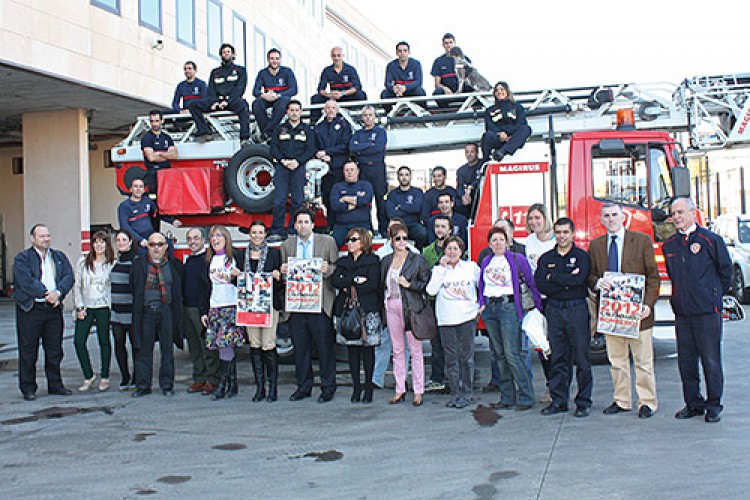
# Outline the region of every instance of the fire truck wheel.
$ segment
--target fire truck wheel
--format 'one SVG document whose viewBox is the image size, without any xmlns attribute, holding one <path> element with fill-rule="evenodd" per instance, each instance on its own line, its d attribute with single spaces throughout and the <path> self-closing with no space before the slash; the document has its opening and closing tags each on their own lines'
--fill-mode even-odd
<svg viewBox="0 0 750 500">
<path fill-rule="evenodd" d="M 270 152 L 270 147 L 266 145 L 248 145 L 243 147 L 232 157 L 224 174 L 225 193 L 241 208 L 250 213 L 262 213 L 269 212 L 273 205 L 273 176 L 275 170 Z"/>
</svg>

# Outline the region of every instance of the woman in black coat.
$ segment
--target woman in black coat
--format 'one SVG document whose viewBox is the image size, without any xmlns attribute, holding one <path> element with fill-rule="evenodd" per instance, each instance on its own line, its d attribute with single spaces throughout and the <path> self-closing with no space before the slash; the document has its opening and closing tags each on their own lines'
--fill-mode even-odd
<svg viewBox="0 0 750 500">
<path fill-rule="evenodd" d="M 379 291 L 380 261 L 372 252 L 372 241 L 369 232 L 362 228 L 353 228 L 348 233 L 345 239 L 349 253 L 336 262 L 336 269 L 332 277 L 332 285 L 340 291 L 335 300 L 333 311 L 337 342 L 347 346 L 350 370 L 353 383 L 352 403 L 359 402 L 361 397 L 362 403 L 371 403 L 373 394 L 374 347 L 380 344 L 382 298 Z M 352 295 L 352 288 L 356 291 L 356 295 L 364 315 L 364 328 L 361 338 L 349 339 L 342 335 L 340 318 L 347 301 Z M 364 394 L 360 377 L 360 359 L 362 359 L 365 373 Z"/>
</svg>

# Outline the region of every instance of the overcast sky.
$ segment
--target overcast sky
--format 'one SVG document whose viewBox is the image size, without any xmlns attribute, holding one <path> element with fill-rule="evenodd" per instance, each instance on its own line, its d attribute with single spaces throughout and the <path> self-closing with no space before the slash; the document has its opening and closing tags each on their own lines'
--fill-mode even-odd
<svg viewBox="0 0 750 500">
<path fill-rule="evenodd" d="M 458 44 L 490 81 L 505 80 L 516 90 L 536 90 L 548 87 L 584 86 L 625 82 L 679 82 L 686 77 L 750 71 L 748 44 L 750 32 L 750 4 L 746 1 L 722 1 L 704 2 L 661 0 L 633 0 L 619 1 L 569 0 L 565 2 L 529 1 L 508 2 L 487 0 L 437 0 L 429 1 L 378 0 L 353 2 L 356 7 L 395 39 L 408 41 L 412 48 L 412 56 L 421 61 L 426 78 L 435 58 L 442 53 L 441 38 L 445 32 L 454 33 Z M 429 94 L 434 88 L 430 80 L 424 85 Z"/>
</svg>

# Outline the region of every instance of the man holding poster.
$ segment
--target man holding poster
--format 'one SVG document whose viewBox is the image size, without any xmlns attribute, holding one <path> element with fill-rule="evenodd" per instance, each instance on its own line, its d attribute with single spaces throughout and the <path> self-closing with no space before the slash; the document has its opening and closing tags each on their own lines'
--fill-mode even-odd
<svg viewBox="0 0 750 500">
<path fill-rule="evenodd" d="M 591 260 L 591 270 L 588 283 L 592 290 L 606 295 L 615 289 L 614 279 L 604 275 L 608 272 L 641 276 L 645 278 L 645 289 L 640 308 L 640 330 L 636 337 L 606 334 L 606 343 L 614 389 L 613 403 L 603 410 L 609 415 L 632 410 L 630 354 L 632 352 L 635 367 L 636 391 L 639 401 L 639 418 L 650 418 L 657 409 L 657 402 L 653 360 L 652 329 L 654 321 L 653 308 L 659 294 L 660 281 L 651 238 L 645 234 L 624 229 L 625 215 L 621 206 L 613 203 L 605 203 L 601 209 L 601 221 L 607 232 L 590 243 L 589 252 Z M 636 277 L 630 276 L 635 281 L 641 281 Z M 598 319 L 602 324 L 602 313 Z"/>
<path fill-rule="evenodd" d="M 336 389 L 336 362 L 334 350 L 335 340 L 332 321 L 332 313 L 335 291 L 330 280 L 335 270 L 334 262 L 338 259 L 338 249 L 333 238 L 322 234 L 313 234 L 314 224 L 314 214 L 305 207 L 294 213 L 294 225 L 297 235 L 286 239 L 280 247 L 282 259 L 281 274 L 285 277 L 287 288 L 286 312 L 290 314 L 289 325 L 294 347 L 297 388 L 290 398 L 294 402 L 311 396 L 313 381 L 312 358 L 312 346 L 314 341 L 318 353 L 321 383 L 321 393 L 317 402 L 324 403 L 332 400 Z"/>
</svg>

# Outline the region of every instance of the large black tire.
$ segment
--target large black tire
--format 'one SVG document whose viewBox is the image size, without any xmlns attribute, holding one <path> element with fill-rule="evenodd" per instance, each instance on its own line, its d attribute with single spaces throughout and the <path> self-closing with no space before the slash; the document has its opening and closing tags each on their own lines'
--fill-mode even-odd
<svg viewBox="0 0 750 500">
<path fill-rule="evenodd" d="M 240 208 L 250 213 L 266 213 L 271 211 L 273 204 L 273 176 L 275 169 L 270 151 L 270 147 L 266 145 L 249 145 L 240 149 L 232 158 L 224 173 L 224 180 L 225 192 Z"/>
<path fill-rule="evenodd" d="M 737 265 L 733 269 L 733 274 L 732 289 L 734 297 L 742 304 L 747 304 L 750 298 L 747 292 L 746 285 L 743 274 L 741 270 Z"/>
</svg>

